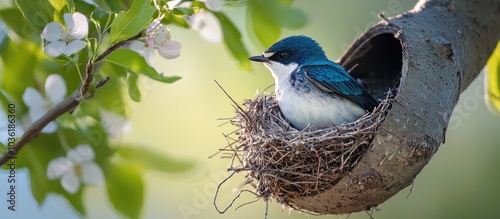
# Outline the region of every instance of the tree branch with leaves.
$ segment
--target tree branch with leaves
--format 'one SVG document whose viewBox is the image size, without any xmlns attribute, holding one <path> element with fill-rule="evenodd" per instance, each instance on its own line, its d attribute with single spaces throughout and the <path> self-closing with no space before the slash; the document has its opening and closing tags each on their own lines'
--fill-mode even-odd
<svg viewBox="0 0 500 219">
<path fill-rule="evenodd" d="M 142 95 L 137 83 L 140 77 L 147 77 L 161 83 L 173 83 L 179 80 L 180 76 L 167 76 L 160 71 L 155 58 L 173 59 L 180 55 L 181 43 L 173 40 L 175 34 L 167 27 L 173 25 L 184 28 L 190 28 L 199 33 L 203 39 L 213 43 L 223 43 L 239 65 L 244 69 L 249 69 L 248 53 L 239 30 L 222 10 L 223 2 L 219 0 L 180 1 L 176 0 L 139 0 L 133 1 L 73 0 L 51 1 L 23 0 L 12 0 L 10 6 L 0 9 L 0 18 L 10 34 L 0 36 L 0 54 L 5 73 L 0 85 L 0 105 L 7 113 L 11 106 L 15 106 L 15 123 L 17 136 L 10 136 L 8 142 L 2 142 L 0 163 L 4 169 L 9 167 L 6 163 L 16 163 L 16 168 L 29 168 L 32 194 L 40 205 L 50 193 L 61 194 L 76 211 L 85 216 L 86 210 L 82 200 L 83 187 L 106 183 L 107 193 L 112 206 L 128 218 L 138 218 L 142 208 L 144 192 L 142 174 L 149 170 L 172 173 L 183 172 L 193 168 L 196 164 L 191 161 L 177 159 L 144 148 L 138 149 L 126 143 L 111 140 L 125 133 L 128 127 L 126 97 L 139 102 Z M 272 0 L 267 3 L 280 10 L 278 14 L 297 17 L 293 22 L 286 22 L 285 28 L 300 28 L 306 21 L 303 11 L 291 7 L 291 3 Z M 254 17 L 262 14 L 268 23 L 277 23 L 276 13 L 249 10 L 263 8 L 263 1 L 253 0 L 243 3 Z M 278 38 L 281 30 L 279 25 L 272 34 L 256 37 L 261 44 Z M 223 7 L 242 6 L 240 1 L 227 1 Z M 123 93 L 123 81 L 128 86 Z M 67 96 L 67 90 L 74 90 Z"/>
</svg>

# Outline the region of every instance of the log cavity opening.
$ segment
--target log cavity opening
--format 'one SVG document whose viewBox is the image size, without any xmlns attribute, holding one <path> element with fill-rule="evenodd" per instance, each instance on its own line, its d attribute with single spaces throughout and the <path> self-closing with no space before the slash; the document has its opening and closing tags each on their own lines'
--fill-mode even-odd
<svg viewBox="0 0 500 219">
<path fill-rule="evenodd" d="M 358 40 L 346 53 L 342 59 L 340 64 L 344 66 L 354 78 L 358 80 L 375 99 L 381 100 L 385 98 L 388 91 L 391 90 L 393 95 L 397 94 L 398 89 L 401 77 L 402 63 L 402 47 L 399 39 L 398 39 L 391 33 L 383 33 L 378 35 L 377 35 L 363 41 L 363 37 Z M 348 54 L 352 51 L 351 55 Z"/>
</svg>

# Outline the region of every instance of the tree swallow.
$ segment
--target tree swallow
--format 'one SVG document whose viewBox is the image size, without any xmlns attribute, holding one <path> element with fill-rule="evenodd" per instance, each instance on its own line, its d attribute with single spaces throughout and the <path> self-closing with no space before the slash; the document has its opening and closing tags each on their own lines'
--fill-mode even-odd
<svg viewBox="0 0 500 219">
<path fill-rule="evenodd" d="M 349 74 L 344 68 L 327 58 L 323 50 L 317 42 L 307 36 L 291 36 L 280 40 L 264 51 L 263 55 L 250 57 L 250 61 L 262 62 L 270 71 L 275 80 L 275 93 L 278 104 L 285 118 L 290 121 L 291 125 L 300 131 L 308 127 L 314 129 L 325 128 L 356 120 L 367 112 L 372 111 L 378 104 Z"/>
</svg>

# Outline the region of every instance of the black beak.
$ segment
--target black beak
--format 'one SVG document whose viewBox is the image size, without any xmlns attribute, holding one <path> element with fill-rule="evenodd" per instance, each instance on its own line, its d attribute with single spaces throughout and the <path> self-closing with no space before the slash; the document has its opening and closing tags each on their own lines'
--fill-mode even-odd
<svg viewBox="0 0 500 219">
<path fill-rule="evenodd" d="M 257 62 L 269 62 L 270 60 L 262 55 L 260 56 L 254 56 L 249 58 L 249 60 Z"/>
</svg>

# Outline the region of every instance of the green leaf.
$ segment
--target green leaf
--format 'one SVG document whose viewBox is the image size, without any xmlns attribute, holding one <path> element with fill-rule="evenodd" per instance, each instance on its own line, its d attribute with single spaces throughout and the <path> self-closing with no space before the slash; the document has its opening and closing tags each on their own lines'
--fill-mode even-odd
<svg viewBox="0 0 500 219">
<path fill-rule="evenodd" d="M 133 1 L 134 0 L 119 0 L 121 1 L 113 0 L 99 0 L 101 1 L 105 1 L 105 2 L 114 13 L 115 11 L 115 13 L 123 11 L 130 7 L 130 6 Z"/>
<path fill-rule="evenodd" d="M 156 8 L 150 4 L 150 0 L 137 0 L 133 2 L 133 3 L 129 11 L 118 14 L 112 23 L 110 32 L 111 46 L 118 42 L 125 40 L 137 34 L 141 31 L 146 28 L 150 21 L 152 16 L 156 12 Z"/>
<path fill-rule="evenodd" d="M 183 17 L 174 15 L 170 13 L 167 13 L 162 20 L 161 23 L 166 24 L 170 24 L 172 23 L 183 28 L 189 28 L 190 26 L 186 19 Z"/>
<path fill-rule="evenodd" d="M 37 28 L 39 33 L 44 28 L 46 24 L 54 20 L 53 15 L 54 17 L 55 10 L 53 6 L 51 5 L 49 1 L 45 1 L 23 0 L 16 0 L 16 4 L 23 15 L 33 26 Z"/>
<path fill-rule="evenodd" d="M 184 172 L 190 170 L 195 166 L 195 162 L 185 160 L 181 160 L 170 157 L 157 152 L 151 151 L 143 147 L 129 147 L 123 146 L 118 148 L 116 152 L 121 156 L 125 158 L 129 161 L 138 165 L 144 168 L 154 170 L 161 171 L 167 173 L 177 173 Z"/>
<path fill-rule="evenodd" d="M 72 2 L 72 0 L 68 0 L 68 4 L 69 12 L 67 12 L 65 13 L 70 13 L 79 12 L 83 14 L 88 18 L 90 17 L 93 12 L 98 11 L 95 6 L 87 4 L 87 3 L 81 0 L 75 0 L 75 2 Z M 93 30 L 91 29 L 89 29 L 89 36 L 93 35 L 92 34 L 91 31 Z"/>
<path fill-rule="evenodd" d="M 118 13 L 127 10 L 131 4 L 131 1 L 133 0 L 122 0 L 118 1 L 114 0 L 93 0 L 92 1 L 92 2 L 96 3 L 91 5 L 95 6 L 101 10 L 111 14 L 116 13 Z"/>
<path fill-rule="evenodd" d="M 271 0 L 249 0 L 248 5 L 254 5 L 261 10 L 261 15 L 265 17 L 265 19 L 278 25 L 283 28 L 290 29 L 297 29 L 303 27 L 307 21 L 307 17 L 304 11 L 303 11 L 290 5 L 294 2 L 293 1 Z"/>
<path fill-rule="evenodd" d="M 36 87 L 36 83 L 33 74 L 35 68 L 40 59 L 39 54 L 41 51 L 40 45 L 29 41 L 20 41 L 18 44 L 13 41 L 9 40 L 4 48 L 0 52 L 3 63 L 4 71 L 8 74 L 3 74 L 2 84 L 0 86 L 5 91 L 15 100 L 21 100 L 26 87 Z"/>
<path fill-rule="evenodd" d="M 88 50 L 89 59 L 93 58 L 91 57 L 95 57 L 94 54 L 96 54 L 97 49 L 98 45 L 99 42 L 97 38 L 91 37 L 92 38 L 88 38 L 88 41 L 90 45 L 90 50 Z M 87 61 L 89 60 L 85 59 L 86 62 L 89 62 Z"/>
<path fill-rule="evenodd" d="M 67 193 L 65 190 L 63 193 L 61 193 L 63 197 L 65 197 L 74 209 L 81 214 L 84 215 L 86 214 L 86 209 L 83 202 L 83 189 L 81 188 L 74 194 Z M 84 186 L 86 185 L 82 185 L 80 186 Z"/>
<path fill-rule="evenodd" d="M 500 41 L 499 41 L 493 53 L 489 59 L 487 63 L 487 68 L 485 80 L 486 92 L 486 96 L 485 100 L 489 109 L 493 112 L 500 115 Z"/>
<path fill-rule="evenodd" d="M 128 93 L 130 98 L 136 102 L 140 102 L 141 100 L 141 94 L 139 88 L 137 84 L 138 76 L 138 74 L 132 72 L 128 72 L 127 77 Z"/>
<path fill-rule="evenodd" d="M 55 10 L 57 12 L 59 12 L 63 10 L 68 4 L 67 0 L 48 0 L 49 2 Z"/>
<path fill-rule="evenodd" d="M 269 17 L 261 7 L 261 4 L 249 4 L 247 9 L 247 13 L 249 13 L 250 19 L 247 19 L 247 28 L 249 28 L 248 33 L 253 31 L 258 39 L 262 44 L 266 48 L 270 46 L 279 39 L 281 32 L 281 27 L 277 24 L 275 22 L 271 22 L 268 17 Z"/>
<path fill-rule="evenodd" d="M 173 16 L 172 19 L 173 23 L 181 27 L 185 28 L 189 28 L 190 26 L 186 19 L 185 19 L 181 17 Z"/>
<path fill-rule="evenodd" d="M 248 60 L 249 54 L 246 48 L 241 39 L 241 35 L 239 31 L 229 19 L 223 14 L 218 12 L 214 12 L 214 14 L 218 19 L 221 23 L 223 34 L 224 43 L 229 50 L 231 54 L 239 63 L 240 67 L 246 70 L 250 70 L 250 61 Z"/>
<path fill-rule="evenodd" d="M 1 141 L 0 143 L 0 154 L 5 154 L 6 153 L 8 149 L 6 145 L 4 145 Z"/>
<path fill-rule="evenodd" d="M 254 33 L 258 40 L 264 47 L 268 47 L 279 39 L 282 28 L 291 29 L 295 29 L 303 27 L 306 24 L 307 20 L 306 14 L 300 9 L 292 7 L 291 5 L 294 1 L 274 0 L 249 0 L 247 10 L 247 31 L 250 33 Z"/>
<path fill-rule="evenodd" d="M 127 76 L 127 69 L 119 65 L 114 64 L 110 62 L 104 62 L 100 69 L 101 72 L 104 73 L 104 76 L 109 76 L 112 78 L 120 78 L 125 79 Z"/>
<path fill-rule="evenodd" d="M 105 172 L 108 197 L 115 209 L 122 213 L 125 216 L 132 219 L 139 218 L 143 204 L 144 189 L 140 171 L 135 167 L 125 162 L 110 162 L 106 167 L 104 171 Z"/>
<path fill-rule="evenodd" d="M 12 103 L 13 102 L 9 101 L 9 98 L 7 93 L 0 89 L 0 113 L 4 113 L 7 112 L 8 108 L 8 105 Z M 2 74 L 0 74 L 0 77 L 2 77 Z M 13 104 L 17 105 L 14 103 L 13 103 Z M 1 80 L 0 83 L 1 85 Z"/>
<path fill-rule="evenodd" d="M 176 16 L 190 16 L 194 14 L 195 13 L 195 9 L 193 8 L 177 7 L 172 10 L 169 12 Z"/>
<path fill-rule="evenodd" d="M 0 17 L 10 30 L 14 31 L 16 34 L 26 39 L 40 38 L 39 36 L 40 34 L 31 23 L 28 23 L 23 17 L 22 13 L 16 8 L 5 8 L 7 9 L 0 10 Z"/>
<path fill-rule="evenodd" d="M 95 102 L 95 105 L 93 105 L 95 111 L 93 112 L 98 113 L 98 108 L 103 108 L 110 111 L 122 116 L 126 117 L 127 113 L 127 102 L 125 101 L 125 97 L 123 89 L 124 84 L 123 81 L 111 78 L 105 85 L 96 90 L 96 94 L 91 102 Z"/>
<path fill-rule="evenodd" d="M 154 80 L 166 83 L 173 83 L 181 78 L 177 76 L 172 76 L 168 77 L 160 75 L 155 69 L 148 65 L 144 58 L 137 53 L 129 49 L 122 48 L 116 50 L 109 55 L 103 60 L 123 67 L 138 74 L 142 74 Z"/>
</svg>

